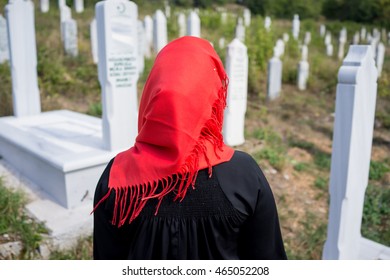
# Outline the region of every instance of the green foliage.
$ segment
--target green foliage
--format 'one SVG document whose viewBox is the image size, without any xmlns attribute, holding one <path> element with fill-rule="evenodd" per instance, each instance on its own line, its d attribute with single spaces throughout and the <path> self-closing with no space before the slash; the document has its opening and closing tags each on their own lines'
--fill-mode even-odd
<svg viewBox="0 0 390 280">
<path fill-rule="evenodd" d="M 361 229 L 362 231 L 362 235 L 368 238 L 385 245 L 390 247 L 390 209 L 389 205 L 390 199 L 390 189 L 388 186 L 386 187 L 369 184 L 367 188 L 366 193 L 363 214 L 362 225 Z"/>
<path fill-rule="evenodd" d="M 381 180 L 386 173 L 390 171 L 389 165 L 386 163 L 384 162 L 372 161 L 370 162 L 369 179 L 372 180 Z"/>
<path fill-rule="evenodd" d="M 329 154 L 321 151 L 317 150 L 314 155 L 314 162 L 317 167 L 322 170 L 330 170 L 330 168 L 331 158 Z"/>
<path fill-rule="evenodd" d="M 298 163 L 294 165 L 294 169 L 299 172 L 309 170 L 310 166 L 308 163 L 307 163 L 302 162 Z"/>
<path fill-rule="evenodd" d="M 318 177 L 315 179 L 314 186 L 317 188 L 321 190 L 327 190 L 328 184 L 328 180 L 326 178 L 320 177 Z"/>
<path fill-rule="evenodd" d="M 1 64 L 0 65 L 0 117 L 5 116 L 12 115 L 13 112 L 12 107 L 12 85 L 10 72 L 10 68 L 8 62 L 5 63 Z"/>
<path fill-rule="evenodd" d="M 101 117 L 102 115 L 102 106 L 101 102 L 96 102 L 98 103 L 94 103 L 90 104 L 89 108 L 87 112 L 87 114 L 98 117 Z"/>
<path fill-rule="evenodd" d="M 23 209 L 26 202 L 25 196 L 20 192 L 7 189 L 0 178 L 0 236 L 6 233 L 11 237 L 18 238 L 22 241 L 23 247 L 22 256 L 14 256 L 17 258 L 28 259 L 33 257 L 38 247 L 41 240 L 41 234 L 46 233 L 47 232 L 43 225 L 36 222 L 27 216 Z"/>
</svg>

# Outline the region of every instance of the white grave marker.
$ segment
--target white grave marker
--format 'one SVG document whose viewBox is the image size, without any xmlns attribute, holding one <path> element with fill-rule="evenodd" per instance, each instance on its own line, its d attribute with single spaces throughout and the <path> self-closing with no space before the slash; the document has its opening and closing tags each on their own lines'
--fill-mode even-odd
<svg viewBox="0 0 390 280">
<path fill-rule="evenodd" d="M 219 39 L 219 48 L 221 49 L 225 48 L 225 39 L 226 38 L 222 37 Z"/>
<path fill-rule="evenodd" d="M 41 113 L 40 96 L 37 77 L 37 65 L 36 44 L 35 33 L 34 6 L 32 1 L 28 0 L 15 0 L 6 5 L 5 9 L 8 27 L 9 48 L 10 58 L 10 64 L 12 79 L 13 109 L 15 117 L 29 116 Z"/>
<path fill-rule="evenodd" d="M 135 3 L 125 0 L 100 1 L 96 6 L 96 16 L 98 31 L 98 38 L 99 60 L 98 66 L 99 80 L 102 88 L 103 128 L 103 139 L 104 145 L 107 150 L 116 150 L 130 148 L 134 143 L 137 132 L 138 104 L 137 99 L 138 59 L 137 20 L 138 16 L 137 7 Z"/>
<path fill-rule="evenodd" d="M 283 33 L 283 40 L 286 44 L 289 40 L 289 34 L 287 33 Z"/>
<path fill-rule="evenodd" d="M 235 30 L 235 38 L 239 39 L 242 42 L 246 41 L 245 40 L 245 25 L 244 27 L 242 18 L 238 18 L 238 21 Z"/>
<path fill-rule="evenodd" d="M 181 37 L 185 36 L 186 34 L 186 18 L 184 13 L 179 13 L 178 16 L 178 32 L 179 32 L 178 36 Z"/>
<path fill-rule="evenodd" d="M 251 22 L 251 13 L 249 9 L 247 8 L 245 8 L 243 12 L 244 22 L 245 26 L 248 27 L 250 26 Z"/>
<path fill-rule="evenodd" d="M 66 0 L 58 0 L 58 7 L 60 8 L 65 5 L 66 5 Z"/>
<path fill-rule="evenodd" d="M 300 24 L 299 15 L 295 14 L 293 19 L 292 28 L 292 32 L 294 39 L 296 39 L 297 40 L 299 36 L 300 26 Z"/>
<path fill-rule="evenodd" d="M 377 73 L 370 46 L 362 45 L 352 45 L 338 73 L 338 83 L 336 93 L 336 103 L 330 177 L 329 189 L 330 201 L 327 237 L 323 252 L 323 259 L 369 259 L 390 258 L 390 248 L 366 239 L 361 236 L 361 227 L 365 192 L 368 182 L 375 113 L 377 89 Z"/>
<path fill-rule="evenodd" d="M 82 13 L 84 10 L 84 0 L 74 0 L 75 11 L 78 13 Z"/>
<path fill-rule="evenodd" d="M 145 31 L 145 48 L 144 53 L 146 58 L 150 58 L 151 56 L 151 49 L 153 45 L 153 19 L 148 15 L 146 15 L 143 22 Z"/>
<path fill-rule="evenodd" d="M 77 27 L 77 22 L 73 19 L 69 19 L 64 22 L 63 21 L 64 41 L 64 45 L 65 53 L 68 55 L 75 57 L 78 55 L 78 48 Z"/>
<path fill-rule="evenodd" d="M 304 43 L 305 45 L 309 45 L 311 41 L 311 34 L 310 32 L 306 32 L 305 34 Z"/>
<path fill-rule="evenodd" d="M 360 35 L 362 41 L 365 41 L 366 40 L 366 36 L 367 32 L 365 27 L 362 27 Z"/>
<path fill-rule="evenodd" d="M 190 36 L 200 37 L 201 35 L 201 24 L 199 16 L 196 12 L 192 11 L 191 11 L 187 19 L 187 35 Z"/>
<path fill-rule="evenodd" d="M 332 36 L 331 38 L 331 33 L 329 32 L 327 32 L 325 38 L 324 43 L 325 41 L 325 45 L 331 44 Z"/>
<path fill-rule="evenodd" d="M 326 28 L 324 24 L 321 24 L 320 27 L 320 36 L 323 37 L 325 36 L 326 32 Z"/>
<path fill-rule="evenodd" d="M 168 41 L 167 28 L 167 21 L 165 16 L 161 10 L 157 10 L 154 15 L 153 20 L 153 46 L 155 53 L 157 53 L 166 45 Z"/>
<path fill-rule="evenodd" d="M 285 49 L 285 44 L 283 40 L 282 39 L 278 39 L 276 43 L 277 52 L 278 52 L 277 56 L 279 57 L 284 55 Z"/>
<path fill-rule="evenodd" d="M 279 55 L 277 48 L 275 46 L 274 51 L 274 57 L 269 60 L 268 65 L 267 87 L 267 99 L 269 100 L 273 100 L 279 97 L 281 89 L 282 77 L 282 63 L 278 55 Z"/>
<path fill-rule="evenodd" d="M 226 12 L 222 12 L 221 15 L 221 22 L 222 24 L 226 24 L 227 22 L 227 20 L 228 16 Z"/>
<path fill-rule="evenodd" d="M 331 44 L 327 44 L 326 47 L 326 52 L 327 56 L 333 56 L 333 45 Z"/>
<path fill-rule="evenodd" d="M 165 1 L 164 4 L 165 8 L 164 6 L 165 14 L 166 18 L 170 18 L 171 14 L 171 7 L 169 5 L 168 1 Z"/>
<path fill-rule="evenodd" d="M 49 11 L 50 5 L 50 1 L 48 0 L 40 0 L 40 9 L 42 13 L 47 13 Z"/>
<path fill-rule="evenodd" d="M 91 21 L 90 26 L 90 32 L 91 46 L 93 62 L 96 64 L 98 63 L 98 50 L 97 33 L 97 29 L 96 18 L 95 18 Z"/>
<path fill-rule="evenodd" d="M 227 98 L 227 108 L 225 109 L 223 129 L 224 140 L 227 145 L 234 146 L 240 145 L 245 142 L 244 133 L 245 116 L 247 105 L 248 66 L 247 47 L 239 40 L 236 38 L 227 46 L 226 63 L 226 71 L 229 78 L 229 84 Z"/>
<path fill-rule="evenodd" d="M 347 31 L 344 27 L 340 32 L 339 40 L 339 44 L 338 55 L 339 60 L 342 60 L 344 57 L 344 48 L 345 44 L 347 41 Z"/>
<path fill-rule="evenodd" d="M 60 24 L 61 38 L 62 42 L 64 40 L 64 36 L 63 23 L 68 20 L 72 18 L 71 11 L 70 7 L 66 6 L 66 4 L 60 6 Z"/>
<path fill-rule="evenodd" d="M 0 16 L 0 64 L 4 63 L 5 61 L 9 60 L 9 48 L 8 43 L 7 26 L 7 22 L 5 18 L 1 15 Z"/>
<path fill-rule="evenodd" d="M 305 45 L 303 45 L 302 48 L 302 60 L 299 62 L 298 67 L 298 75 L 297 79 L 298 89 L 301 90 L 305 90 L 306 88 L 307 82 L 309 75 L 309 64 L 307 60 L 308 56 L 308 47 Z"/>
<path fill-rule="evenodd" d="M 383 43 L 381 42 L 380 42 L 377 47 L 376 56 L 376 64 L 378 72 L 378 77 L 382 76 L 381 75 L 382 70 L 384 61 L 385 53 L 385 47 Z"/>
<path fill-rule="evenodd" d="M 270 29 L 271 25 L 272 22 L 270 17 L 268 16 L 265 17 L 264 26 L 267 31 L 271 30 Z"/>
<path fill-rule="evenodd" d="M 359 32 L 356 32 L 354 35 L 353 39 L 353 43 L 354 45 L 358 45 L 360 40 L 360 36 Z"/>
</svg>

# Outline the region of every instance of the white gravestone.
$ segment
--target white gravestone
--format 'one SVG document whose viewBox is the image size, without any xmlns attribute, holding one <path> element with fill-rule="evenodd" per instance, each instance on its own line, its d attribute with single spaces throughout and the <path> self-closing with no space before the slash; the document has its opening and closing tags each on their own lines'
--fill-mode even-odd
<svg viewBox="0 0 390 280">
<path fill-rule="evenodd" d="M 64 22 L 63 21 L 64 41 L 64 45 L 65 53 L 68 55 L 75 57 L 78 55 L 78 42 L 77 33 L 78 35 L 77 28 L 77 24 L 76 20 L 72 19 L 69 19 Z"/>
<path fill-rule="evenodd" d="M 249 9 L 247 8 L 245 8 L 243 12 L 244 22 L 245 26 L 248 27 L 250 26 L 251 22 L 251 13 Z"/>
<path fill-rule="evenodd" d="M 50 1 L 48 0 L 40 0 L 40 9 L 42 13 L 47 13 L 49 11 L 50 5 Z"/>
<path fill-rule="evenodd" d="M 390 248 L 366 239 L 361 236 L 361 227 L 365 192 L 368 182 L 375 113 L 377 89 L 377 73 L 370 46 L 362 45 L 352 45 L 338 73 L 338 83 L 336 91 L 336 101 L 330 179 L 329 187 L 330 201 L 327 236 L 323 252 L 323 259 L 371 259 L 390 258 Z"/>
<path fill-rule="evenodd" d="M 327 44 L 326 47 L 326 52 L 327 56 L 331 57 L 332 55 L 333 57 L 333 45 L 331 44 Z"/>
<path fill-rule="evenodd" d="M 227 20 L 228 16 L 226 12 L 222 12 L 221 15 L 221 22 L 222 24 L 226 24 L 227 22 Z"/>
<path fill-rule="evenodd" d="M 71 12 L 71 8 L 65 5 L 61 5 L 63 6 L 60 6 L 60 24 L 61 38 L 62 42 L 64 40 L 64 36 L 63 23 L 68 20 L 72 18 Z"/>
<path fill-rule="evenodd" d="M 219 39 L 219 48 L 221 49 L 225 48 L 225 39 L 226 38 L 222 37 Z"/>
<path fill-rule="evenodd" d="M 289 34 L 287 33 L 283 33 L 283 40 L 286 44 L 289 40 Z"/>
<path fill-rule="evenodd" d="M 239 18 L 235 29 L 235 38 L 239 39 L 242 42 L 246 41 L 245 40 L 245 26 L 243 24 L 242 18 Z"/>
<path fill-rule="evenodd" d="M 302 48 L 302 58 L 298 65 L 298 74 L 297 79 L 298 89 L 301 90 L 305 90 L 306 88 L 307 82 L 309 75 L 309 64 L 307 60 L 308 58 L 308 47 L 305 45 L 303 45 Z"/>
<path fill-rule="evenodd" d="M 326 28 L 324 24 L 321 24 L 320 27 L 320 36 L 323 37 L 325 36 L 326 32 Z"/>
<path fill-rule="evenodd" d="M 388 34 L 388 43 L 390 46 L 390 31 Z"/>
<path fill-rule="evenodd" d="M 161 10 L 157 10 L 154 15 L 153 20 L 153 46 L 155 53 L 157 53 L 166 45 L 168 41 L 167 28 L 167 21 L 165 16 Z"/>
<path fill-rule="evenodd" d="M 305 45 L 309 45 L 311 41 L 311 32 L 306 32 L 305 34 L 304 43 Z"/>
<path fill-rule="evenodd" d="M 339 60 L 342 60 L 344 57 L 344 50 L 345 44 L 347 41 L 347 31 L 344 27 L 340 32 L 339 40 L 339 44 L 338 55 Z"/>
<path fill-rule="evenodd" d="M 355 32 L 354 36 L 353 37 L 353 43 L 354 45 L 358 45 L 360 40 L 360 36 L 359 32 Z"/>
<path fill-rule="evenodd" d="M 138 73 L 141 74 L 144 72 L 145 62 L 144 58 L 145 58 L 144 54 L 145 46 L 145 42 L 146 40 L 145 35 L 145 31 L 143 26 L 143 22 L 140 20 L 138 20 L 137 30 L 138 32 L 137 37 L 138 35 Z"/>
<path fill-rule="evenodd" d="M 277 56 L 280 57 L 284 55 L 285 49 L 285 44 L 283 40 L 282 39 L 278 39 L 276 43 L 277 52 L 278 52 Z"/>
<path fill-rule="evenodd" d="M 265 17 L 264 26 L 267 31 L 271 30 L 270 29 L 271 25 L 272 22 L 270 17 L 268 16 Z"/>
<path fill-rule="evenodd" d="M 326 32 L 328 33 L 326 34 L 324 42 L 325 42 L 325 45 L 331 44 L 332 36 L 331 38 L 331 33 L 330 32 Z"/>
<path fill-rule="evenodd" d="M 267 87 L 267 99 L 269 100 L 273 100 L 279 97 L 281 89 L 282 77 L 282 63 L 278 55 L 278 51 L 276 47 L 274 49 L 274 57 L 269 60 L 268 65 Z"/>
<path fill-rule="evenodd" d="M 299 15 L 295 14 L 293 19 L 292 28 L 292 32 L 294 39 L 296 39 L 297 40 L 299 36 L 300 26 L 300 24 Z"/>
<path fill-rule="evenodd" d="M 150 58 L 151 56 L 151 49 L 153 45 L 153 19 L 148 15 L 146 15 L 143 22 L 144 26 L 145 34 L 145 48 L 144 53 L 146 58 Z"/>
<path fill-rule="evenodd" d="M 74 0 L 75 11 L 78 13 L 82 13 L 84 10 L 84 0 Z"/>
<path fill-rule="evenodd" d="M 165 8 L 164 6 L 165 14 L 166 18 L 170 18 L 171 14 L 171 7 L 169 5 L 168 1 L 165 1 L 164 4 Z"/>
<path fill-rule="evenodd" d="M 97 32 L 97 27 L 96 18 L 95 18 L 91 21 L 90 26 L 90 30 L 91 48 L 93 61 L 96 65 L 98 62 L 98 51 Z"/>
<path fill-rule="evenodd" d="M 382 70 L 384 61 L 385 53 L 385 47 L 383 43 L 381 42 L 380 42 L 377 47 L 376 56 L 376 64 L 378 72 L 378 77 L 382 76 L 381 75 Z"/>
<path fill-rule="evenodd" d="M 99 60 L 98 66 L 99 80 L 102 88 L 103 130 L 103 139 L 104 145 L 107 150 L 111 150 L 125 149 L 131 147 L 134 143 L 137 132 L 138 104 L 137 99 L 138 59 L 137 21 L 138 15 L 137 7 L 135 3 L 125 0 L 100 1 L 96 6 L 96 16 L 98 31 L 98 38 Z"/>
<path fill-rule="evenodd" d="M 227 46 L 226 61 L 226 71 L 229 78 L 229 82 L 227 98 L 227 107 L 224 114 L 223 134 L 225 143 L 231 146 L 235 146 L 243 144 L 245 141 L 244 134 L 245 120 L 245 116 L 247 105 L 248 66 L 247 47 L 239 40 L 236 38 Z"/>
<path fill-rule="evenodd" d="M 188 36 L 201 37 L 201 22 L 199 16 L 196 12 L 192 11 L 191 11 L 187 19 L 187 34 Z"/>
<path fill-rule="evenodd" d="M 178 25 L 178 36 L 181 37 L 185 36 L 186 34 L 186 18 L 184 13 L 180 13 L 179 12 L 177 21 Z"/>
<path fill-rule="evenodd" d="M 367 32 L 365 27 L 364 26 L 361 30 L 360 36 L 362 41 L 366 41 L 366 36 Z"/>
<path fill-rule="evenodd" d="M 0 64 L 4 63 L 5 61 L 9 60 L 9 48 L 8 43 L 7 26 L 7 22 L 5 18 L 1 15 L 0 16 Z"/>
<path fill-rule="evenodd" d="M 58 0 L 58 7 L 60 8 L 65 5 L 66 5 L 66 0 Z"/>
<path fill-rule="evenodd" d="M 16 117 L 29 116 L 41 113 L 40 96 L 37 75 L 37 65 L 36 44 L 35 33 L 34 6 L 32 1 L 28 0 L 15 0 L 6 5 L 5 9 L 6 13 L 8 28 L 9 47 L 10 59 L 10 64 L 12 79 L 13 110 Z"/>
</svg>

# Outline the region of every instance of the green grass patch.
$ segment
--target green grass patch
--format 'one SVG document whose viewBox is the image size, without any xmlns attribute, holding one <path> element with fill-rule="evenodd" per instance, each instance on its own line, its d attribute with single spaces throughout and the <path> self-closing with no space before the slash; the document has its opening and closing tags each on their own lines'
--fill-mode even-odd
<svg viewBox="0 0 390 280">
<path fill-rule="evenodd" d="M 384 162 L 372 161 L 370 162 L 369 179 L 372 180 L 381 180 L 385 174 L 389 171 L 390 171 L 389 165 L 386 163 Z"/>
<path fill-rule="evenodd" d="M 301 162 L 294 165 L 294 170 L 298 171 L 299 172 L 306 171 L 310 169 L 310 164 Z"/>
<path fill-rule="evenodd" d="M 55 251 L 51 253 L 50 258 L 52 260 L 91 260 L 93 255 L 92 237 L 86 237 L 88 238 L 83 238 L 78 241 L 76 246 L 73 248 L 68 250 L 60 251 Z"/>
<path fill-rule="evenodd" d="M 390 187 L 388 186 L 385 187 L 371 184 L 369 184 L 366 191 L 363 214 L 362 225 L 361 229 L 362 235 L 374 241 L 378 242 L 387 246 L 390 246 Z"/>
<path fill-rule="evenodd" d="M 48 233 L 43 224 L 35 222 L 34 220 L 27 216 L 24 210 L 24 206 L 26 202 L 25 196 L 22 192 L 11 190 L 5 187 L 0 177 L 0 235 L 7 234 L 13 239 L 22 241 L 23 249 L 20 256 L 16 256 L 17 259 L 30 259 L 34 257 L 39 244 L 42 239 L 41 234 Z"/>
<path fill-rule="evenodd" d="M 328 179 L 327 179 L 323 177 L 318 177 L 315 179 L 314 186 L 317 188 L 321 190 L 327 190 L 328 186 Z"/>
</svg>

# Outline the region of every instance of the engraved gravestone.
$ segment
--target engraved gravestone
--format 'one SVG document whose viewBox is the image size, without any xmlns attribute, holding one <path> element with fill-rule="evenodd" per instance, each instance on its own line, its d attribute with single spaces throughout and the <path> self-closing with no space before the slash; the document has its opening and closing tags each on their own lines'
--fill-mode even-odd
<svg viewBox="0 0 390 280">
<path fill-rule="evenodd" d="M 66 4 L 60 6 L 60 24 L 61 38 L 62 42 L 64 40 L 64 36 L 63 23 L 68 20 L 72 18 L 71 11 L 70 7 L 66 6 Z"/>
<path fill-rule="evenodd" d="M 249 9 L 247 8 L 245 8 L 243 12 L 244 22 L 245 26 L 248 27 L 250 26 L 251 22 L 251 13 Z"/>
<path fill-rule="evenodd" d="M 102 104 L 103 114 L 102 118 L 103 126 L 103 137 L 104 147 L 108 150 L 112 150 L 125 149 L 133 145 L 137 132 L 138 103 L 137 100 L 138 56 L 137 23 L 138 14 L 137 7 L 135 3 L 125 0 L 112 0 L 100 2 L 96 5 L 96 16 L 98 31 L 98 46 L 99 52 L 98 75 L 102 90 Z"/>
<path fill-rule="evenodd" d="M 385 47 L 383 43 L 381 42 L 380 42 L 377 47 L 376 56 L 376 64 L 378 72 L 378 77 L 381 77 L 382 70 L 385 56 Z"/>
<path fill-rule="evenodd" d="M 271 26 L 271 18 L 268 16 L 266 16 L 264 22 L 264 26 L 267 31 L 269 31 Z"/>
<path fill-rule="evenodd" d="M 167 21 L 165 16 L 161 10 L 157 10 L 154 15 L 153 20 L 153 46 L 155 53 L 157 53 L 166 45 L 168 41 L 167 28 Z"/>
<path fill-rule="evenodd" d="M 137 29 L 138 35 L 137 33 L 138 39 L 138 73 L 141 74 L 143 73 L 145 65 L 145 58 L 144 54 L 145 46 L 145 31 L 143 26 L 143 22 L 140 20 L 138 20 L 137 23 Z"/>
<path fill-rule="evenodd" d="M 245 116 L 247 104 L 248 65 L 247 47 L 240 41 L 236 38 L 227 46 L 226 61 L 226 69 L 229 80 L 229 84 L 227 98 L 227 108 L 225 108 L 223 129 L 224 139 L 227 145 L 234 146 L 243 144 L 245 142 L 244 133 Z"/>
<path fill-rule="evenodd" d="M 8 27 L 9 49 L 12 80 L 13 112 L 16 117 L 29 116 L 41 113 L 40 96 L 37 75 L 37 65 L 36 44 L 35 33 L 34 6 L 32 1 L 28 0 L 14 0 L 7 4 L 5 9 Z"/>
<path fill-rule="evenodd" d="M 323 37 L 325 36 L 326 32 L 326 28 L 324 24 L 321 24 L 320 27 L 320 36 Z"/>
</svg>

